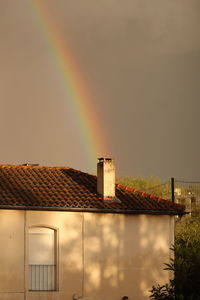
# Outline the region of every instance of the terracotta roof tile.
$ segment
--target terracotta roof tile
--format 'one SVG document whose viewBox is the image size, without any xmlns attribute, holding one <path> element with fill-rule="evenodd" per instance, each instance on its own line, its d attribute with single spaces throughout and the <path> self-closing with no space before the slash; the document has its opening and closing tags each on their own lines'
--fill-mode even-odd
<svg viewBox="0 0 200 300">
<path fill-rule="evenodd" d="M 14 165 L 0 165 L 0 208 L 7 208 L 36 209 L 61 209 L 72 210 L 79 209 L 85 211 L 92 210 L 109 212 L 138 213 L 163 214 L 183 214 L 185 207 L 179 204 L 173 203 L 171 201 L 162 199 L 153 195 L 145 193 L 129 187 L 118 184 L 116 186 L 116 196 L 120 201 L 116 202 L 106 201 L 97 193 L 97 177 L 71 168 L 63 167 L 24 166 Z"/>
</svg>

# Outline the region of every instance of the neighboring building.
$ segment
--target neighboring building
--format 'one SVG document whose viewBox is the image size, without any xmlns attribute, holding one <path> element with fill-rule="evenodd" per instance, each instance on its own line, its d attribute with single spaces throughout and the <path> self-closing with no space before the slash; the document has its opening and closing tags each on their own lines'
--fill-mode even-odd
<svg viewBox="0 0 200 300">
<path fill-rule="evenodd" d="M 185 208 L 187 212 L 187 217 L 193 217 L 200 216 L 200 186 L 199 184 L 195 186 L 181 187 L 175 188 L 175 202 L 181 204 L 185 205 Z"/>
<path fill-rule="evenodd" d="M 115 185 L 115 169 L 112 159 L 99 159 L 97 177 L 70 168 L 54 167 L 0 165 L 0 300 L 74 300 L 78 299 L 97 300 L 120 300 L 125 296 L 132 300 L 148 299 L 149 291 L 154 284 L 167 282 L 172 275 L 169 271 L 163 271 L 164 263 L 169 262 L 172 254 L 169 249 L 174 242 L 174 215 L 184 215 L 184 206 L 120 185 Z"/>
</svg>

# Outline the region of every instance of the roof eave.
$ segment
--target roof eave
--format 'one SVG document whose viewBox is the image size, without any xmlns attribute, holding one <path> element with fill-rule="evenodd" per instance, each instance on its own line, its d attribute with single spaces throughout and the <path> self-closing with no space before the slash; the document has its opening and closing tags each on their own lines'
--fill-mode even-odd
<svg viewBox="0 0 200 300">
<path fill-rule="evenodd" d="M 55 206 L 57 207 L 50 206 L 52 207 L 40 206 L 24 206 L 4 205 L 0 205 L 0 209 L 21 210 L 45 211 L 59 211 L 86 212 L 103 213 L 124 214 L 132 214 L 136 215 L 137 214 L 158 215 L 178 215 L 182 216 L 183 215 L 188 214 L 188 212 L 178 211 L 171 211 L 141 210 L 131 210 L 115 209 L 89 208 L 71 207 L 67 207 L 61 206 L 63 207 Z"/>
</svg>

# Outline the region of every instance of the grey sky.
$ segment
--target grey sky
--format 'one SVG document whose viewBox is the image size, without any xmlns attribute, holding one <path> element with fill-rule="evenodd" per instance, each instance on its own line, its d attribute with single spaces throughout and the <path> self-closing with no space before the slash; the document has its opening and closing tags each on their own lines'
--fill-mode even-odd
<svg viewBox="0 0 200 300">
<path fill-rule="evenodd" d="M 200 165 L 199 161 L 200 145 L 199 129 L 200 125 L 200 29 L 200 0 L 125 0 L 103 0 L 99 1 L 89 0 L 40 0 L 45 3 L 67 40 L 71 43 L 86 80 L 91 87 L 95 96 L 93 105 L 96 109 L 110 149 L 108 154 L 115 158 L 119 175 L 147 176 L 151 175 L 167 178 L 173 176 L 187 180 L 200 180 Z M 0 130 L 1 142 L 0 153 L 1 163 L 12 163 L 37 162 L 43 165 L 66 165 L 85 171 L 91 171 L 80 150 L 80 143 L 76 136 L 76 131 L 72 134 L 72 128 L 76 127 L 75 120 L 66 107 L 66 100 L 51 55 L 29 7 L 27 0 L 0 0 Z"/>
</svg>

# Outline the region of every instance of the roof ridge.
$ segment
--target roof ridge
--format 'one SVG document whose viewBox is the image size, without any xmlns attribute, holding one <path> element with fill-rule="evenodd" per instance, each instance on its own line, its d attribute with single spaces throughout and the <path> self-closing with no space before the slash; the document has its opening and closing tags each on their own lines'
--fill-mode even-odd
<svg viewBox="0 0 200 300">
<path fill-rule="evenodd" d="M 20 164 L 19 165 L 15 164 L 0 164 L 0 168 L 8 167 L 9 169 L 9 167 L 12 168 L 12 167 L 15 168 L 43 168 L 58 169 L 72 169 L 69 167 L 65 166 L 61 167 L 63 166 L 52 166 L 36 165 L 32 164 L 28 165 Z"/>
<path fill-rule="evenodd" d="M 71 170 L 76 173 L 83 174 L 88 176 L 97 177 L 96 175 L 90 174 L 90 173 L 75 169 L 71 167 L 65 166 L 52 166 L 36 165 L 31 165 L 18 164 L 20 165 L 14 164 L 0 164 L 0 168 L 15 168 L 32 169 L 43 169 L 41 168 L 48 169 L 60 169 Z"/>
<path fill-rule="evenodd" d="M 80 173 L 91 176 L 98 177 L 96 175 L 90 174 L 90 173 L 75 169 L 70 167 L 66 167 L 67 169 L 72 170 L 78 173 Z M 55 168 L 57 168 L 56 166 Z M 58 168 L 59 168 L 59 167 L 58 166 Z M 61 166 L 61 168 L 62 168 L 62 167 Z M 64 166 L 64 168 L 65 168 L 65 167 Z"/>
</svg>

